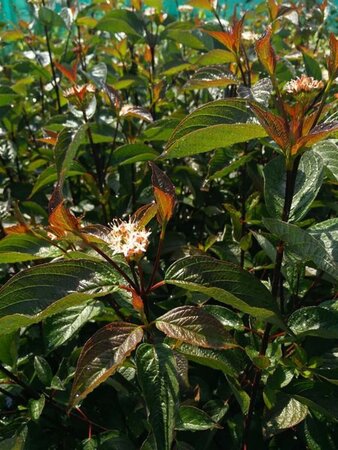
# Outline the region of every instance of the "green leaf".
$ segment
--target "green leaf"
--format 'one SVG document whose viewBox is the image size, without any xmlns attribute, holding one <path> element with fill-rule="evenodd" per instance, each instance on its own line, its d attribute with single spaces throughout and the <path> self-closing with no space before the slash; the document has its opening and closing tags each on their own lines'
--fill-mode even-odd
<svg viewBox="0 0 338 450">
<path fill-rule="evenodd" d="M 181 344 L 178 348 L 175 344 L 175 350 L 184 355 L 189 360 L 208 367 L 221 371 L 225 374 L 236 378 L 240 372 L 244 369 L 247 359 L 244 352 L 238 349 L 216 350 L 201 348 L 188 344 Z"/>
<path fill-rule="evenodd" d="M 41 23 L 47 27 L 53 27 L 57 26 L 66 27 L 65 23 L 61 16 L 51 9 L 50 9 L 46 7 L 42 6 L 39 10 L 38 16 Z"/>
<path fill-rule="evenodd" d="M 51 351 L 60 346 L 70 339 L 74 334 L 78 332 L 83 325 L 101 312 L 101 308 L 99 303 L 94 303 L 96 304 L 79 305 L 69 308 L 49 318 L 48 317 L 44 323 L 44 338 L 47 351 Z"/>
<path fill-rule="evenodd" d="M 20 97 L 19 95 L 15 93 L 12 89 L 6 86 L 1 86 L 0 89 L 0 107 L 4 106 L 9 105 L 15 102 L 15 100 L 19 99 Z"/>
<path fill-rule="evenodd" d="M 194 306 L 182 306 L 173 309 L 157 319 L 155 323 L 157 328 L 168 336 L 177 340 L 202 347 L 209 348 L 225 348 L 235 344 L 231 344 L 231 338 L 225 330 L 224 326 L 215 317 L 204 310 Z"/>
<path fill-rule="evenodd" d="M 190 291 L 203 293 L 219 301 L 232 306 L 244 312 L 268 321 L 276 322 L 285 329 L 277 305 L 267 288 L 256 278 L 236 265 L 205 256 L 195 256 L 182 258 L 169 267 L 165 277 L 166 283 L 176 285 Z"/>
<path fill-rule="evenodd" d="M 181 406 L 178 411 L 178 414 L 176 424 L 176 430 L 182 430 L 199 431 L 217 428 L 221 428 L 218 424 L 214 422 L 210 416 L 202 410 L 192 406 Z"/>
<path fill-rule="evenodd" d="M 58 257 L 62 254 L 61 250 L 48 242 L 48 241 L 28 233 L 19 233 L 17 234 L 9 234 L 0 241 L 0 263 L 13 263 L 36 260 L 41 259 Z"/>
<path fill-rule="evenodd" d="M 66 128 L 63 129 L 58 136 L 57 142 L 54 149 L 54 154 L 57 172 L 59 181 L 63 182 L 67 172 L 70 168 L 72 162 L 76 155 L 76 153 L 79 147 L 83 142 L 85 138 L 88 127 L 87 124 L 82 124 L 73 136 L 73 131 Z"/>
<path fill-rule="evenodd" d="M 35 356 L 34 361 L 34 368 L 39 379 L 45 386 L 50 386 L 51 381 L 53 377 L 53 374 L 50 366 L 46 360 L 41 356 Z"/>
<path fill-rule="evenodd" d="M 308 416 L 305 421 L 304 426 L 304 432 L 305 440 L 309 450 L 336 450 L 336 446 L 333 438 L 330 432 L 329 426 L 313 417 Z"/>
<path fill-rule="evenodd" d="M 114 34 L 123 32 L 132 37 L 140 37 L 143 32 L 143 26 L 142 22 L 135 13 L 124 9 L 116 9 L 105 15 L 98 23 L 96 27 L 99 30 L 106 31 Z"/>
<path fill-rule="evenodd" d="M 263 424 L 264 434 L 266 438 L 270 437 L 289 428 L 293 427 L 303 421 L 308 414 L 308 410 L 307 406 L 301 403 L 295 399 L 287 396 L 278 395 L 278 404 L 270 411 L 268 415 L 265 419 Z"/>
<path fill-rule="evenodd" d="M 0 336 L 0 361 L 5 364 L 12 367 L 15 366 L 18 358 L 19 336 L 17 332 L 9 334 Z"/>
<path fill-rule="evenodd" d="M 127 144 L 117 148 L 113 154 L 113 159 L 112 164 L 124 165 L 131 164 L 136 162 L 147 161 L 151 161 L 155 159 L 159 155 L 158 152 L 151 147 L 142 143 L 138 143 L 134 144 Z"/>
<path fill-rule="evenodd" d="M 58 177 L 56 167 L 53 163 L 43 171 L 37 178 L 30 195 L 30 198 L 34 196 L 38 192 L 45 187 L 49 185 L 53 184 L 57 181 Z M 67 178 L 75 176 L 83 176 L 86 171 L 82 165 L 75 161 L 73 161 L 69 166 L 68 170 L 66 172 L 64 177 Z"/>
<path fill-rule="evenodd" d="M 219 305 L 204 305 L 203 309 L 217 318 L 221 322 L 223 326 L 229 329 L 234 329 L 243 331 L 244 327 L 243 322 L 237 313 L 229 309 Z"/>
<path fill-rule="evenodd" d="M 141 344 L 136 353 L 136 359 L 138 379 L 141 386 L 148 411 L 149 419 L 157 445 L 157 450 L 170 450 L 172 446 L 175 426 L 175 417 L 177 412 L 179 385 L 176 372 L 175 359 L 173 353 L 169 347 L 163 344 L 154 345 L 148 344 Z"/>
<path fill-rule="evenodd" d="M 322 78 L 322 72 L 319 64 L 316 59 L 315 59 L 307 53 L 303 52 L 303 55 L 304 63 L 307 75 L 317 80 L 321 80 Z"/>
<path fill-rule="evenodd" d="M 316 224 L 307 229 L 307 230 L 311 236 L 318 240 L 324 245 L 326 250 L 337 263 L 338 259 L 338 244 L 337 246 L 338 238 L 338 219 L 337 218 L 333 219 L 329 219 L 325 221 Z"/>
<path fill-rule="evenodd" d="M 0 290 L 0 334 L 5 334 L 40 321 L 45 318 L 72 306 L 82 303 L 90 299 L 104 295 L 112 291 L 121 282 L 120 277 L 107 263 L 96 260 L 68 260 L 39 265 L 23 271 L 11 278 Z"/>
<path fill-rule="evenodd" d="M 338 265 L 326 249 L 323 243 L 313 237 L 311 234 L 295 225 L 290 224 L 274 219 L 265 218 L 263 222 L 270 232 L 280 239 L 285 243 L 286 249 L 298 256 L 302 261 L 304 263 L 311 261 L 320 269 L 329 274 L 335 279 L 338 280 Z"/>
<path fill-rule="evenodd" d="M 305 152 L 302 156 L 300 161 L 295 184 L 295 191 L 292 202 L 290 213 L 290 221 L 299 221 L 307 212 L 318 193 L 323 181 L 323 164 L 321 158 L 313 152 Z M 264 190 L 265 203 L 270 215 L 275 218 L 281 219 L 284 203 L 286 179 L 285 158 L 282 156 L 278 156 L 268 163 L 264 169 L 264 177 L 265 181 Z"/>
<path fill-rule="evenodd" d="M 332 309 L 319 306 L 311 306 L 309 307 L 304 307 L 295 311 L 289 318 L 288 325 L 295 335 L 300 336 L 314 336 L 329 339 L 338 339 L 338 311 Z"/>
<path fill-rule="evenodd" d="M 70 407 L 74 407 L 77 403 L 83 399 L 100 384 L 117 371 L 120 366 L 136 347 L 143 337 L 143 331 L 141 327 L 132 324 L 121 322 L 114 322 L 105 326 L 95 333 L 86 343 L 83 348 L 77 364 L 76 370 L 69 403 Z"/>
<path fill-rule="evenodd" d="M 199 66 L 206 66 L 216 64 L 225 64 L 230 62 L 234 62 L 237 60 L 232 52 L 220 49 L 213 49 L 199 57 L 196 63 Z"/>
<path fill-rule="evenodd" d="M 181 121 L 171 136 L 164 152 L 162 156 L 168 158 L 183 157 L 198 154 L 222 147 L 226 147 L 236 143 L 249 141 L 249 140 L 266 136 L 266 133 L 261 125 L 254 123 L 247 123 L 250 114 L 246 106 L 246 102 L 238 99 L 228 99 L 226 100 L 219 100 L 206 104 L 194 111 Z"/>
<path fill-rule="evenodd" d="M 338 181 L 338 160 L 337 156 L 338 152 L 338 146 L 335 141 L 331 140 L 326 140 L 316 144 L 312 147 L 312 151 L 319 156 L 322 160 L 324 165 L 328 171 L 331 177 L 336 181 Z"/>
<path fill-rule="evenodd" d="M 212 180 L 227 177 L 230 173 L 234 172 L 248 162 L 255 156 L 255 152 L 251 151 L 251 152 L 247 154 L 239 153 L 238 151 L 234 151 L 230 149 L 218 149 L 213 156 L 210 161 L 210 165 L 208 179 Z"/>
<path fill-rule="evenodd" d="M 40 417 L 44 408 L 45 404 L 45 396 L 43 395 L 38 399 L 30 399 L 28 403 L 28 408 L 31 416 L 33 420 L 37 421 Z"/>
<path fill-rule="evenodd" d="M 212 40 L 207 36 L 200 30 L 191 28 L 194 26 L 188 22 L 175 22 L 168 25 L 161 37 L 164 38 L 170 39 L 187 47 L 198 50 L 207 50 Z"/>
<path fill-rule="evenodd" d="M 297 381 L 287 386 L 286 391 L 290 395 L 303 404 L 327 416 L 331 419 L 333 418 L 338 419 L 338 406 L 337 402 L 338 390 L 338 386 L 335 386 L 326 382 L 318 381 Z"/>
<path fill-rule="evenodd" d="M 230 72 L 222 65 L 213 65 L 204 67 L 196 71 L 183 87 L 184 90 L 200 89 L 209 88 L 216 88 L 214 87 L 224 88 L 230 85 L 237 85 L 239 82 L 235 76 Z"/>
</svg>

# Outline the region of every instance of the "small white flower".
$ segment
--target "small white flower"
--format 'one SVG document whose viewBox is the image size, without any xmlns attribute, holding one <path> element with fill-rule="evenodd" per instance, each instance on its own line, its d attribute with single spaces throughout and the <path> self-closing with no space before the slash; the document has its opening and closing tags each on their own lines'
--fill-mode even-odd
<svg viewBox="0 0 338 450">
<path fill-rule="evenodd" d="M 151 232 L 140 228 L 138 222 L 130 219 L 126 221 L 116 219 L 109 224 L 109 233 L 105 236 L 105 240 L 111 248 L 114 254 L 123 254 L 128 259 L 141 256 L 142 254 L 146 252 L 149 242 L 148 238 Z"/>
</svg>

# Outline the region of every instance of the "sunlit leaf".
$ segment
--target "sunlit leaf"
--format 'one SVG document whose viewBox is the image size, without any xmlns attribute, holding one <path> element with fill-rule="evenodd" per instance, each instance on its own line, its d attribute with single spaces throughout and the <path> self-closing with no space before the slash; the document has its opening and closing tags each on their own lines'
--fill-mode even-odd
<svg viewBox="0 0 338 450">
<path fill-rule="evenodd" d="M 214 65 L 201 68 L 187 81 L 183 87 L 184 90 L 199 89 L 219 87 L 223 88 L 230 85 L 234 85 L 238 84 L 237 78 L 223 66 L 219 65 Z"/>
<path fill-rule="evenodd" d="M 170 138 L 167 144 L 166 149 L 162 156 L 169 158 L 183 157 L 209 151 L 217 148 L 226 147 L 236 143 L 250 141 L 248 140 L 266 136 L 265 132 L 261 125 L 247 122 L 251 117 L 244 100 L 236 99 L 229 99 L 225 100 L 218 100 L 207 104 L 195 110 L 179 123 Z"/>
<path fill-rule="evenodd" d="M 193 256 L 180 259 L 170 266 L 166 273 L 165 279 L 167 284 L 173 284 L 193 292 L 201 292 L 219 301 L 230 305 L 242 311 L 265 320 L 276 322 L 283 326 L 280 317 L 277 304 L 266 287 L 256 278 L 247 272 L 232 264 L 205 256 Z"/>
<path fill-rule="evenodd" d="M 142 339 L 143 335 L 143 331 L 141 327 L 132 324 L 120 322 L 113 322 L 100 329 L 87 341 L 83 348 L 78 361 L 69 404 L 73 407 L 116 371 L 135 348 Z"/>
<path fill-rule="evenodd" d="M 103 262 L 90 260 L 68 260 L 39 265 L 23 271 L 14 276 L 0 288 L 0 317 L 1 333 L 5 334 L 40 321 L 45 318 L 72 306 L 82 303 L 90 299 L 104 295 L 114 290 L 121 281 L 119 276 L 110 266 Z"/>
<path fill-rule="evenodd" d="M 155 323 L 157 328 L 170 337 L 180 341 L 206 348 L 216 348 L 220 349 L 229 347 L 233 345 L 232 340 L 221 323 L 217 318 L 200 308 L 192 306 L 184 306 L 175 308 L 157 319 Z"/>
</svg>

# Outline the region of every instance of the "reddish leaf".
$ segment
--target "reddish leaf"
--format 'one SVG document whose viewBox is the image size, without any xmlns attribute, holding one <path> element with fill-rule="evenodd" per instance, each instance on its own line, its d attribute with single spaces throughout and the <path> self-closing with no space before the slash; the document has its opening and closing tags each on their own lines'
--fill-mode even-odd
<svg viewBox="0 0 338 450">
<path fill-rule="evenodd" d="M 292 147 L 291 154 L 295 154 L 303 147 L 309 147 L 322 140 L 328 136 L 332 133 L 338 130 L 338 121 L 328 123 L 323 123 L 314 127 L 308 135 L 303 137 L 298 140 L 296 144 Z"/>
<path fill-rule="evenodd" d="M 331 33 L 329 42 L 330 48 L 330 55 L 328 59 L 328 68 L 330 76 L 334 79 L 336 77 L 338 70 L 338 40 L 333 33 Z"/>
<path fill-rule="evenodd" d="M 95 333 L 86 343 L 83 348 L 78 361 L 71 393 L 69 405 L 71 409 L 111 375 L 115 373 L 125 360 L 137 346 L 141 341 L 143 337 L 143 331 L 141 327 L 132 324 L 121 322 L 114 322 L 105 326 Z"/>
<path fill-rule="evenodd" d="M 229 336 L 224 327 L 218 319 L 204 310 L 194 306 L 184 306 L 173 309 L 156 320 L 156 327 L 168 336 L 180 341 L 206 348 L 228 348 L 233 345 Z"/>
<path fill-rule="evenodd" d="M 132 304 L 135 310 L 139 311 L 143 311 L 144 309 L 144 304 L 142 298 L 134 291 L 132 291 Z"/>
<path fill-rule="evenodd" d="M 40 138 L 36 140 L 42 142 L 55 146 L 57 142 L 58 137 L 58 133 L 51 130 L 48 130 L 44 129 L 44 132 L 46 136 L 44 138 Z"/>
<path fill-rule="evenodd" d="M 54 63 L 57 68 L 70 82 L 74 84 L 76 82 L 77 76 L 77 70 L 78 60 L 76 60 L 73 65 L 70 69 L 65 66 L 61 64 L 56 61 Z"/>
<path fill-rule="evenodd" d="M 28 233 L 30 230 L 28 226 L 24 223 L 20 223 L 15 225 L 7 227 L 4 227 L 4 230 L 5 234 L 19 234 Z"/>
<path fill-rule="evenodd" d="M 287 128 L 284 119 L 272 113 L 266 109 L 260 106 L 256 103 L 250 103 L 251 108 L 254 113 L 257 117 L 259 121 L 271 138 L 285 151 L 289 146 L 289 136 Z"/>
<path fill-rule="evenodd" d="M 144 205 L 137 210 L 132 216 L 132 219 L 139 223 L 138 224 L 138 225 L 140 229 L 142 229 L 149 223 L 151 219 L 155 217 L 157 213 L 158 207 L 156 203 L 150 203 L 145 205 Z"/>
<path fill-rule="evenodd" d="M 154 195 L 155 199 L 158 209 L 157 213 L 160 223 L 167 223 L 170 219 L 172 217 L 176 201 L 175 189 L 168 176 L 163 172 L 154 164 L 151 161 L 150 164 L 152 171 L 152 184 L 154 191 Z"/>
<path fill-rule="evenodd" d="M 55 235 L 59 237 L 63 237 L 67 235 L 67 233 L 72 232 L 78 233 L 80 229 L 80 221 L 64 206 L 64 202 L 60 186 L 57 186 L 54 191 L 49 203 L 49 212 L 50 210 L 49 221 L 50 229 Z"/>
<path fill-rule="evenodd" d="M 233 34 L 229 31 L 209 31 L 205 30 L 205 32 L 218 41 L 231 51 L 233 52 L 235 42 Z"/>
<path fill-rule="evenodd" d="M 270 75 L 274 74 L 276 66 L 276 57 L 275 53 L 271 44 L 271 36 L 272 32 L 271 27 L 269 27 L 265 33 L 256 43 L 256 52 L 260 61 Z"/>
</svg>

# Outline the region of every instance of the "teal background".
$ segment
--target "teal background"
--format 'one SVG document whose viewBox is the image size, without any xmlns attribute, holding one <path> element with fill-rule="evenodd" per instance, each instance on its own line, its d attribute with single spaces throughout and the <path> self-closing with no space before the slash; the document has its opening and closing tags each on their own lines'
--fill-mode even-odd
<svg viewBox="0 0 338 450">
<path fill-rule="evenodd" d="M 9 27 L 13 24 L 17 23 L 19 19 L 27 21 L 31 20 L 31 14 L 30 7 L 27 2 L 27 0 L 0 0 L 0 21 L 6 23 Z M 261 0 L 220 0 L 219 3 L 227 5 L 227 11 L 228 15 L 232 14 L 234 5 L 237 4 L 248 10 L 252 9 L 257 4 L 261 2 Z M 338 0 L 331 0 L 330 4 L 336 6 L 336 11 L 333 10 L 333 14 L 329 19 L 330 28 L 337 32 L 338 25 L 337 22 Z M 176 0 L 163 0 L 164 10 L 173 16 L 177 14 Z M 55 0 L 56 9 L 59 10 L 67 4 L 66 0 Z M 79 0 L 79 4 L 90 4 L 92 0 Z M 188 0 L 178 0 L 177 4 L 186 4 Z M 126 0 L 126 4 L 129 2 Z"/>
<path fill-rule="evenodd" d="M 7 23 L 8 25 L 17 23 L 19 19 L 27 21 L 31 18 L 30 8 L 26 0 L 0 0 L 0 21 Z M 229 14 L 232 14 L 234 4 L 239 4 L 249 9 L 256 4 L 260 2 L 260 0 L 246 0 L 242 1 L 234 0 L 225 0 L 218 2 L 221 4 L 227 4 L 228 8 L 227 9 Z M 176 15 L 177 11 L 176 2 L 173 0 L 164 0 L 163 2 L 164 10 L 172 15 Z M 62 6 L 66 6 L 66 1 L 55 2 L 57 10 Z M 89 4 L 91 0 L 79 0 L 79 4 Z M 177 4 L 186 4 L 187 0 L 179 0 Z"/>
</svg>

